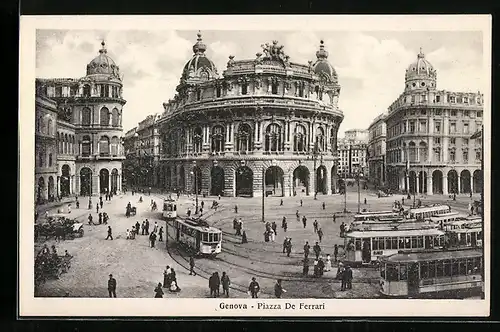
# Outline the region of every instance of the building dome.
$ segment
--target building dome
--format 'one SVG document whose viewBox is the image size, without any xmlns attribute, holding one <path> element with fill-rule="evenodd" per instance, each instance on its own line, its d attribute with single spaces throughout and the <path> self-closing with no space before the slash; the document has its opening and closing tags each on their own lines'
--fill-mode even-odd
<svg viewBox="0 0 500 332">
<path fill-rule="evenodd" d="M 198 36 L 196 44 L 193 45 L 193 57 L 188 61 L 184 67 L 182 75 L 180 80 L 186 80 L 190 78 L 198 78 L 204 80 L 211 79 L 215 77 L 217 73 L 217 69 L 212 61 L 206 57 L 205 53 L 207 46 L 203 43 L 200 32 L 196 35 Z"/>
<path fill-rule="evenodd" d="M 314 73 L 321 77 L 325 78 L 331 82 L 336 82 L 338 79 L 336 71 L 332 65 L 331 65 L 327 59 L 329 54 L 324 47 L 324 42 L 322 39 L 320 42 L 320 49 L 316 53 L 317 61 L 314 63 L 313 68 Z"/>
<path fill-rule="evenodd" d="M 99 51 L 99 55 L 90 62 L 87 66 L 87 75 L 110 75 L 119 78 L 119 66 L 117 66 L 113 59 L 108 56 L 104 41 L 101 42 L 102 47 Z"/>
<path fill-rule="evenodd" d="M 436 71 L 432 65 L 429 61 L 425 59 L 425 55 L 421 48 L 420 51 L 415 62 L 411 63 L 406 70 L 405 79 L 406 89 L 423 89 L 421 88 L 430 89 L 436 89 Z"/>
</svg>

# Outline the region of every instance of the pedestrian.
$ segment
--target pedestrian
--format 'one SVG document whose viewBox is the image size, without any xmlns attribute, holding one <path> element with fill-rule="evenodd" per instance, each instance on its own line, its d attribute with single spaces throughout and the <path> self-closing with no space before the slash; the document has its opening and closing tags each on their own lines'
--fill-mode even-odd
<svg viewBox="0 0 500 332">
<path fill-rule="evenodd" d="M 242 244 L 248 243 L 246 232 L 247 231 L 243 231 L 242 236 Z"/>
<path fill-rule="evenodd" d="M 300 199 L 300 204 L 301 208 L 303 205 L 303 201 L 304 200 Z"/>
<path fill-rule="evenodd" d="M 296 210 L 296 217 L 298 223 L 300 220 L 299 210 Z"/>
<path fill-rule="evenodd" d="M 219 193 L 218 198 L 219 201 L 221 199 L 221 195 Z"/>
<path fill-rule="evenodd" d="M 152 232 L 149 237 L 149 239 L 151 244 L 151 248 L 155 248 L 156 237 L 156 233 L 154 232 Z"/>
<path fill-rule="evenodd" d="M 195 275 L 196 277 L 196 272 L 194 271 L 195 263 L 194 257 L 191 254 L 189 263 L 190 265 L 190 271 L 189 275 Z"/>
<path fill-rule="evenodd" d="M 319 228 L 317 234 L 318 234 L 319 242 L 323 241 L 322 240 L 323 234 L 322 228 Z"/>
<path fill-rule="evenodd" d="M 346 269 L 347 278 L 346 279 L 346 288 L 348 289 L 352 289 L 352 284 L 353 274 L 352 270 L 350 266 L 347 266 Z"/>
<path fill-rule="evenodd" d="M 163 240 L 163 235 L 164 231 L 163 230 L 163 226 L 161 226 L 158 233 L 159 235 L 159 239 L 158 241 L 162 242 Z"/>
<path fill-rule="evenodd" d="M 325 265 L 325 271 L 327 272 L 331 271 L 332 267 L 331 257 L 328 253 L 327 255 Z"/>
<path fill-rule="evenodd" d="M 126 239 L 131 239 L 131 237 L 129 229 L 127 229 L 126 232 Z"/>
<path fill-rule="evenodd" d="M 321 247 L 320 247 L 318 242 L 317 241 L 313 247 L 313 250 L 315 254 L 316 258 L 317 259 L 318 259 L 321 252 Z"/>
<path fill-rule="evenodd" d="M 110 237 L 111 240 L 113 240 L 112 234 L 112 230 L 111 226 L 108 226 L 107 235 L 106 239 L 107 241 Z"/>
<path fill-rule="evenodd" d="M 89 197 L 88 205 L 88 209 L 91 210 L 92 208 L 92 201 Z"/>
<path fill-rule="evenodd" d="M 234 207 L 234 211 L 237 215 L 238 211 L 238 207 L 236 204 Z"/>
<path fill-rule="evenodd" d="M 220 290 L 221 280 L 219 275 L 218 272 L 215 272 L 215 277 L 216 297 L 219 297 L 220 295 Z"/>
<path fill-rule="evenodd" d="M 307 259 L 309 255 L 310 250 L 310 246 L 307 240 L 304 246 L 304 257 Z"/>
<path fill-rule="evenodd" d="M 317 233 L 318 229 L 318 225 L 319 225 L 316 219 L 313 223 L 314 233 Z"/>
<path fill-rule="evenodd" d="M 282 286 L 282 281 L 281 279 L 277 279 L 277 281 L 275 285 L 274 290 L 276 298 L 281 298 L 282 294 L 286 292 L 286 291 Z"/>
<path fill-rule="evenodd" d="M 99 225 L 102 224 L 102 213 L 99 213 L 98 217 L 98 221 Z"/>
<path fill-rule="evenodd" d="M 254 298 L 258 298 L 258 294 L 260 290 L 260 286 L 256 280 L 256 278 L 254 277 L 252 277 L 252 280 L 249 286 L 249 292 L 253 299 Z"/>
<path fill-rule="evenodd" d="M 271 227 L 276 236 L 277 236 L 277 226 L 276 222 L 273 221 L 271 225 Z"/>
<path fill-rule="evenodd" d="M 345 227 L 345 225 L 343 221 L 340 226 L 340 237 L 344 237 Z"/>
<path fill-rule="evenodd" d="M 337 262 L 338 252 L 338 246 L 336 243 L 334 246 L 334 261 Z"/>
<path fill-rule="evenodd" d="M 325 264 L 321 256 L 318 261 L 318 276 L 322 276 L 324 272 Z"/>
<path fill-rule="evenodd" d="M 93 224 L 93 218 L 91 214 L 89 212 L 88 220 L 88 224 L 91 225 Z"/>
<path fill-rule="evenodd" d="M 115 277 L 114 279 L 112 274 L 109 274 L 108 287 L 108 291 L 110 299 L 112 297 L 116 298 L 116 289 L 117 283 Z"/>
<path fill-rule="evenodd" d="M 203 210 L 204 206 L 204 201 L 202 201 L 201 203 L 201 207 Z"/>
<path fill-rule="evenodd" d="M 403 196 L 402 201 L 402 205 L 404 205 L 404 202 L 405 198 Z"/>
<path fill-rule="evenodd" d="M 153 227 L 153 232 L 156 233 L 158 232 L 158 225 L 156 221 L 155 220 L 154 229 Z"/>
<path fill-rule="evenodd" d="M 283 206 L 283 199 L 281 199 L 280 202 L 280 206 Z"/>
<path fill-rule="evenodd" d="M 140 234 L 145 235 L 145 222 L 144 220 L 141 226 L 142 229 L 142 233 Z"/>
<path fill-rule="evenodd" d="M 340 275 L 341 281 L 341 291 L 345 291 L 346 289 L 348 278 L 347 267 L 344 269 L 342 266 L 342 270 L 340 270 L 341 268 L 339 264 Z"/>
<path fill-rule="evenodd" d="M 287 257 L 291 257 L 290 256 L 292 249 L 292 245 L 291 238 L 289 238 L 287 242 L 286 250 L 287 254 Z"/>
<path fill-rule="evenodd" d="M 187 215 L 189 218 L 191 214 L 191 210 L 189 207 L 187 210 Z"/>
<path fill-rule="evenodd" d="M 304 215 L 302 218 L 303 227 L 306 228 L 307 219 Z"/>
<path fill-rule="evenodd" d="M 163 286 L 164 288 L 168 287 L 169 284 L 170 286 L 171 280 L 171 270 L 170 266 L 167 265 L 165 270 L 163 274 L 164 274 L 164 279 Z"/>
<path fill-rule="evenodd" d="M 214 271 L 213 274 L 210 276 L 209 281 L 210 297 L 216 298 L 216 275 Z"/>
<path fill-rule="evenodd" d="M 72 213 L 71 212 L 71 204 L 68 204 L 67 211 L 68 209 L 68 214 Z"/>
<path fill-rule="evenodd" d="M 325 202 L 323 202 L 322 205 L 322 209 L 325 210 L 326 204 L 325 206 Z"/>
<path fill-rule="evenodd" d="M 155 289 L 155 298 L 163 298 L 164 293 L 162 289 L 162 284 L 160 283 L 158 283 L 157 287 Z"/>
<path fill-rule="evenodd" d="M 271 241 L 274 242 L 275 242 L 276 236 L 276 234 L 274 230 L 272 230 L 270 231 Z"/>
<path fill-rule="evenodd" d="M 146 219 L 145 229 L 146 231 L 146 235 L 147 235 L 151 234 L 149 232 L 149 221 L 150 220 Z"/>
<path fill-rule="evenodd" d="M 101 198 L 100 205 L 101 210 L 103 206 L 103 202 Z"/>
<path fill-rule="evenodd" d="M 284 215 L 282 221 L 282 226 L 280 227 L 285 228 L 284 226 L 286 222 L 286 218 Z"/>
<path fill-rule="evenodd" d="M 222 275 L 221 280 L 223 291 L 223 295 L 226 295 L 226 297 L 229 297 L 229 293 L 230 279 L 226 273 L 227 272 L 223 272 Z"/>
<path fill-rule="evenodd" d="M 333 217 L 333 223 L 336 223 L 336 215 L 334 212 Z"/>
<path fill-rule="evenodd" d="M 135 227 L 136 235 L 139 235 L 140 227 L 140 225 L 138 221 L 136 221 Z"/>
<path fill-rule="evenodd" d="M 96 211 L 98 215 L 99 212 L 99 204 L 96 204 Z"/>
<path fill-rule="evenodd" d="M 288 237 L 285 237 L 283 244 L 283 251 L 281 252 L 285 253 L 286 251 L 288 239 Z"/>
<path fill-rule="evenodd" d="M 76 203 L 76 208 L 79 209 L 80 208 L 80 204 L 77 198 L 75 205 Z"/>
</svg>

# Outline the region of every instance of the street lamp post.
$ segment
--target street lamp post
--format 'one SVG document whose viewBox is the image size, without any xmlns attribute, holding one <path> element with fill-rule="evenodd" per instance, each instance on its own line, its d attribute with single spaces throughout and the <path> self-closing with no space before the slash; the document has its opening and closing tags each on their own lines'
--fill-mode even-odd
<svg viewBox="0 0 500 332">
<path fill-rule="evenodd" d="M 318 155 L 317 146 L 317 141 L 315 141 L 313 151 L 313 167 L 314 173 L 313 177 L 314 181 L 314 200 L 317 200 L 318 184 L 316 165 L 317 155 Z"/>
<path fill-rule="evenodd" d="M 360 177 L 363 176 L 363 172 L 362 174 L 358 169 L 357 176 L 358 193 L 358 213 L 362 212 L 361 211 L 361 207 L 360 192 Z"/>
<path fill-rule="evenodd" d="M 263 224 L 265 221 L 265 214 L 264 210 L 265 206 L 265 170 L 263 166 L 262 171 L 262 212 L 261 210 L 262 216 L 261 216 Z"/>
<path fill-rule="evenodd" d="M 193 165 L 194 165 L 193 169 L 194 178 L 195 184 L 195 214 L 198 214 L 199 209 L 198 200 L 198 182 L 197 173 L 195 169 L 194 168 L 196 166 L 196 162 L 194 160 Z"/>
</svg>

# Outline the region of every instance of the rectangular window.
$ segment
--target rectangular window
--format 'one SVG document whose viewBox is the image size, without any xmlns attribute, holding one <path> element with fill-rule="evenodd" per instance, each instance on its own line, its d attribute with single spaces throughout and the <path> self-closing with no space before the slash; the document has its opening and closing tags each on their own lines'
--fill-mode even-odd
<svg viewBox="0 0 500 332">
<path fill-rule="evenodd" d="M 429 278 L 433 278 L 436 277 L 436 263 L 434 262 L 429 262 L 428 269 Z"/>
<path fill-rule="evenodd" d="M 389 237 L 385 238 L 385 249 L 393 249 L 391 245 L 391 238 L 387 238 Z"/>
<path fill-rule="evenodd" d="M 427 95 L 423 94 L 422 96 L 421 94 L 421 102 L 427 102 Z"/>
<path fill-rule="evenodd" d="M 469 139 L 467 138 L 463 138 L 462 141 L 463 141 L 463 145 L 468 146 L 469 144 Z"/>
<path fill-rule="evenodd" d="M 451 262 L 451 274 L 452 276 L 456 276 L 459 275 L 459 262 L 455 260 Z"/>
<path fill-rule="evenodd" d="M 423 248 L 424 246 L 424 241 L 423 236 L 418 236 L 417 238 L 417 242 L 418 248 Z"/>
<path fill-rule="evenodd" d="M 414 133 L 415 131 L 415 123 L 414 121 L 410 121 L 409 124 L 409 131 L 410 133 Z"/>
<path fill-rule="evenodd" d="M 436 133 L 440 133 L 441 131 L 441 122 L 435 122 L 435 128 L 434 128 Z"/>
<path fill-rule="evenodd" d="M 415 103 L 415 97 L 413 94 L 411 97 L 411 103 Z M 412 110 L 413 114 L 410 115 L 414 115 L 414 110 L 413 112 Z"/>
<path fill-rule="evenodd" d="M 451 162 L 454 162 L 455 160 L 455 152 L 456 151 L 452 150 L 451 149 L 449 157 Z"/>
<path fill-rule="evenodd" d="M 436 277 L 443 277 L 444 273 L 443 261 L 437 261 L 436 264 Z"/>
<path fill-rule="evenodd" d="M 457 116 L 457 111 L 456 110 L 452 110 L 451 109 L 450 116 Z"/>
<path fill-rule="evenodd" d="M 482 112 L 480 111 L 477 112 L 477 117 L 482 117 Z"/>
<path fill-rule="evenodd" d="M 443 264 L 444 264 L 444 276 L 449 277 L 447 276 L 451 276 L 451 262 L 449 260 L 445 260 Z"/>
<path fill-rule="evenodd" d="M 437 95 L 436 98 L 436 102 L 440 102 L 440 98 L 441 99 L 439 95 Z M 436 110 L 436 115 L 439 115 L 440 115 L 441 111 L 440 110 Z M 439 114 L 438 113 L 439 111 Z"/>
<path fill-rule="evenodd" d="M 468 162 L 468 151 L 463 151 L 463 162 L 466 163 Z"/>
<path fill-rule="evenodd" d="M 416 248 L 418 247 L 417 242 L 417 238 L 414 236 L 412 236 L 411 239 L 411 246 L 412 248 Z"/>
<path fill-rule="evenodd" d="M 59 86 L 55 88 L 55 97 L 62 97 L 62 88 L 63 87 Z"/>
<path fill-rule="evenodd" d="M 449 133 L 456 133 L 456 122 L 451 122 L 450 125 Z"/>
<path fill-rule="evenodd" d="M 379 250 L 384 250 L 385 248 L 385 243 L 384 238 L 379 238 Z"/>
<path fill-rule="evenodd" d="M 392 242 L 391 249 L 398 249 L 398 239 L 397 237 L 393 237 L 392 239 L 391 237 L 391 244 Z"/>
<path fill-rule="evenodd" d="M 455 145 L 456 143 L 456 138 L 452 137 L 451 139 L 450 137 L 450 143 L 451 145 Z"/>
<path fill-rule="evenodd" d="M 405 264 L 401 264 L 403 265 L 400 265 L 400 280 L 407 280 L 407 266 Z"/>
<path fill-rule="evenodd" d="M 463 126 L 463 132 L 464 134 L 468 134 L 469 132 L 469 125 L 468 123 L 464 123 Z"/>
<path fill-rule="evenodd" d="M 436 144 L 440 144 L 440 137 L 435 137 L 434 140 L 435 145 Z"/>
<path fill-rule="evenodd" d="M 450 103 L 455 103 L 456 101 L 456 97 L 454 96 L 450 96 L 449 99 Z"/>
<path fill-rule="evenodd" d="M 420 278 L 423 279 L 428 279 L 429 277 L 429 267 L 427 262 L 422 262 L 420 265 Z"/>
<path fill-rule="evenodd" d="M 379 248 L 379 238 L 372 238 L 372 250 L 378 250 Z"/>
<path fill-rule="evenodd" d="M 405 237 L 404 240 L 404 248 L 407 249 L 411 249 L 411 238 L 409 237 Z"/>
</svg>

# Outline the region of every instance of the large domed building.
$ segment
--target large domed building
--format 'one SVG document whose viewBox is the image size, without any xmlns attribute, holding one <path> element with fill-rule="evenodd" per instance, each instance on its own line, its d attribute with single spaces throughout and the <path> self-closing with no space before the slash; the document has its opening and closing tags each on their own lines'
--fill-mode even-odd
<svg viewBox="0 0 500 332">
<path fill-rule="evenodd" d="M 482 127 L 483 120 L 483 95 L 479 92 L 455 92 L 437 89 L 437 73 L 432 64 L 425 57 L 421 49 L 416 60 L 408 66 L 405 75 L 405 89 L 389 108 L 386 118 L 387 141 L 386 146 L 387 179 L 390 189 L 413 193 L 440 194 L 478 193 L 482 190 L 481 147 L 479 140 L 472 140 L 471 136 Z"/>
<path fill-rule="evenodd" d="M 78 194 L 86 196 L 121 191 L 121 185 L 122 161 L 124 157 L 122 142 L 123 131 L 122 126 L 123 107 L 126 102 L 122 96 L 123 83 L 120 74 L 119 67 L 107 53 L 106 45 L 103 40 L 98 55 L 86 65 L 86 76 L 79 78 L 36 78 L 36 94 L 40 97 L 55 101 L 57 110 L 57 122 L 55 128 L 55 137 L 57 149 L 57 179 L 53 179 L 54 188 L 49 188 L 48 192 L 54 195 L 67 196 Z M 44 121 L 37 118 L 37 124 Z M 36 152 L 43 153 L 43 148 Z"/>
<path fill-rule="evenodd" d="M 281 196 L 329 194 L 337 190 L 337 156 L 336 145 L 338 128 L 343 119 L 343 113 L 338 107 L 340 88 L 336 71 L 328 60 L 328 53 L 322 40 L 315 59 L 306 64 L 295 63 L 286 54 L 283 46 L 276 41 L 266 43 L 253 59 L 237 59 L 230 54 L 226 68 L 220 77 L 214 64 L 206 53 L 207 48 L 200 33 L 193 47 L 193 55 L 184 66 L 175 97 L 164 104 L 164 111 L 157 123 L 162 140 L 161 165 L 159 171 L 160 186 L 167 189 L 194 193 L 197 188 L 199 194 L 231 196 L 261 196 L 264 188 L 266 195 Z"/>
</svg>

